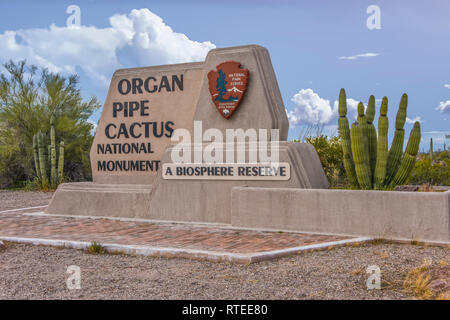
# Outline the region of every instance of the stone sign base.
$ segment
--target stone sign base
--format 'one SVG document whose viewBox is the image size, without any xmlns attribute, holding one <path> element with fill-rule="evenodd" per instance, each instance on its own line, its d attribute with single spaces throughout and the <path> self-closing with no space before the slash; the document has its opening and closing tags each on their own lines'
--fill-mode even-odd
<svg viewBox="0 0 450 320">
<path fill-rule="evenodd" d="M 126 217 L 135 217 L 138 212 L 148 212 L 152 187 L 151 185 L 127 184 L 101 184 L 89 182 L 80 182 L 78 183 L 66 183 L 60 184 L 45 212 L 52 214 L 66 215 L 93 216 Z"/>
<path fill-rule="evenodd" d="M 337 190 L 286 189 L 238 187 L 232 189 L 232 225 L 237 227 L 279 230 L 292 230 L 305 232 L 359 236 L 366 236 L 383 239 L 400 240 L 410 240 L 450 244 L 450 191 L 444 192 L 413 192 L 391 191 Z"/>
<path fill-rule="evenodd" d="M 256 181 L 250 180 L 164 180 L 160 172 L 153 187 L 149 212 L 138 212 L 136 216 L 140 218 L 148 218 L 153 219 L 221 223 L 231 224 L 231 188 L 238 186 L 252 186 L 282 188 L 328 188 L 329 184 L 323 171 L 317 154 L 313 146 L 308 143 L 284 142 L 279 142 L 279 162 L 290 164 L 290 175 L 289 180 L 260 180 Z M 166 150 L 163 160 L 163 168 L 165 163 L 171 163 L 170 156 L 173 146 L 169 146 Z M 235 146 L 235 155 L 241 146 Z M 247 145 L 246 154 L 250 151 Z"/>
<path fill-rule="evenodd" d="M 89 183 L 69 183 L 61 184 L 57 190 L 46 212 L 51 214 L 127 217 L 162 220 L 219 223 L 231 224 L 231 191 L 233 187 L 240 186 L 286 188 L 328 188 L 329 184 L 323 171 L 317 153 L 312 145 L 303 143 L 279 141 L 279 161 L 290 165 L 290 176 L 288 180 L 184 180 L 163 180 L 161 169 L 152 185 L 109 184 Z M 171 154 L 173 146 L 169 146 L 163 156 L 162 167 L 167 163 L 172 163 Z M 252 150 L 247 146 L 237 144 L 234 148 L 235 156 L 243 147 L 248 155 Z"/>
</svg>

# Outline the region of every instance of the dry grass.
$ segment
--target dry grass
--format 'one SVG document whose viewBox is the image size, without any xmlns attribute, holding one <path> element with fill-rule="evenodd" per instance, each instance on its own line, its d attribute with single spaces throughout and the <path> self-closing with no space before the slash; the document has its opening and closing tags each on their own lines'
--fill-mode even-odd
<svg viewBox="0 0 450 320">
<path fill-rule="evenodd" d="M 433 186 L 429 183 L 425 183 L 425 184 L 420 185 L 418 191 L 423 192 L 433 192 L 435 191 Z"/>
<path fill-rule="evenodd" d="M 403 285 L 406 292 L 420 299 L 425 299 L 450 300 L 450 292 L 433 292 L 430 287 L 430 283 L 434 280 L 433 275 L 438 268 L 445 268 L 449 266 L 448 262 L 444 261 L 439 262 L 438 266 L 433 266 L 431 260 L 425 260 L 421 266 L 411 269 L 407 274 L 404 281 Z"/>
<path fill-rule="evenodd" d="M 362 271 L 362 269 L 355 269 L 351 271 L 351 274 L 354 275 L 359 275 Z"/>
</svg>

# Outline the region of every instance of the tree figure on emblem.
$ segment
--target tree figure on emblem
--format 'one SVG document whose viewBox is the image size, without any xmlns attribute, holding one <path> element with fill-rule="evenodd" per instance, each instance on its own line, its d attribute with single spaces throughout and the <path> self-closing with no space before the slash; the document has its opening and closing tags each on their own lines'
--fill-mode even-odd
<svg viewBox="0 0 450 320">
<path fill-rule="evenodd" d="M 221 70 L 223 69 L 219 69 L 218 74 L 219 72 L 219 75 L 217 79 L 216 90 L 217 88 L 218 95 L 215 100 L 222 102 L 236 101 L 239 98 L 231 96 L 227 99 L 223 98 L 227 93 L 226 83 L 227 85 L 228 83 L 226 80 L 226 74 Z"/>
<path fill-rule="evenodd" d="M 216 88 L 219 95 L 218 96 L 216 99 L 216 100 L 221 101 L 227 101 L 222 97 L 227 93 L 226 84 L 228 83 L 226 80 L 226 76 L 223 72 L 221 68 L 219 71 L 219 76 L 217 79 L 217 83 Z"/>
</svg>

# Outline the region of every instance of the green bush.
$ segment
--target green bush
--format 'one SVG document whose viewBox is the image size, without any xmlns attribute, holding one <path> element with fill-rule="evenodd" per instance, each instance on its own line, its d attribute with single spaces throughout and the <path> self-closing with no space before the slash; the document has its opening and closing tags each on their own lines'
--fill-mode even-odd
<svg viewBox="0 0 450 320">
<path fill-rule="evenodd" d="M 349 187 L 350 185 L 346 176 L 342 160 L 343 156 L 342 145 L 340 138 L 336 136 L 330 137 L 322 134 L 318 136 L 303 137 L 303 142 L 309 143 L 313 145 L 317 152 L 323 168 L 331 187 Z M 299 141 L 298 139 L 293 141 Z"/>
<path fill-rule="evenodd" d="M 431 162 L 429 155 L 420 155 L 418 160 L 416 163 L 411 175 L 409 182 L 411 184 L 422 184 L 429 183 L 435 185 L 450 186 L 450 160 L 449 151 L 445 151 L 438 154 L 434 153 L 433 158 L 433 162 Z"/>
<path fill-rule="evenodd" d="M 0 187 L 13 187 L 20 181 L 34 179 L 36 175 L 33 154 L 33 136 L 39 131 L 45 134 L 45 145 L 50 144 L 50 118 L 54 115 L 54 125 L 60 141 L 65 141 L 65 148 L 64 171 L 70 181 L 87 180 L 91 178 L 91 172 L 89 160 L 89 153 L 93 138 L 91 131 L 94 127 L 87 121 L 93 112 L 101 106 L 95 96 L 85 101 L 78 86 L 78 77 L 74 75 L 66 77 L 60 74 L 55 74 L 34 66 L 29 66 L 23 61 L 16 63 L 11 61 L 3 65 L 4 70 L 0 75 Z"/>
</svg>

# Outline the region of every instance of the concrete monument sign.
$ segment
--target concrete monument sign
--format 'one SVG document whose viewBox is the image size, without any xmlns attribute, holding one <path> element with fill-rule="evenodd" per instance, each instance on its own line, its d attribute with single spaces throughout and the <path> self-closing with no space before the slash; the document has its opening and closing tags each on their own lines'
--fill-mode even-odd
<svg viewBox="0 0 450 320">
<path fill-rule="evenodd" d="M 450 191 L 443 193 L 417 193 L 378 191 L 326 190 L 329 185 L 313 145 L 286 141 L 289 124 L 268 51 L 260 46 L 243 46 L 210 50 L 204 62 L 118 70 L 113 76 L 91 151 L 93 182 L 60 184 L 46 212 L 52 214 L 130 217 L 157 220 L 207 222 L 246 228 L 304 231 L 335 234 L 377 236 L 385 238 L 442 241 L 448 243 L 450 236 Z"/>
<path fill-rule="evenodd" d="M 268 52 L 265 48 L 255 45 L 211 50 L 208 54 L 205 62 L 119 70 L 114 73 L 91 150 L 91 161 L 94 183 L 61 184 L 46 212 L 58 214 L 135 217 L 150 219 L 225 223 L 231 223 L 231 200 L 232 188 L 241 186 L 283 188 L 328 188 L 328 183 L 315 150 L 311 145 L 286 141 L 289 124 Z"/>
<path fill-rule="evenodd" d="M 161 158 L 174 130 L 178 128 L 190 129 L 204 73 L 202 62 L 184 64 L 119 70 L 114 73 L 96 132 L 90 155 L 94 183 L 114 183 L 151 184 L 155 177 L 161 165 Z"/>
</svg>

